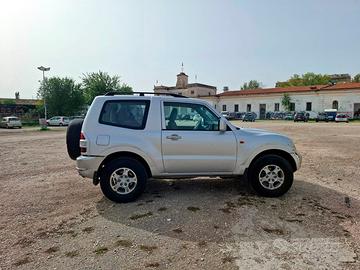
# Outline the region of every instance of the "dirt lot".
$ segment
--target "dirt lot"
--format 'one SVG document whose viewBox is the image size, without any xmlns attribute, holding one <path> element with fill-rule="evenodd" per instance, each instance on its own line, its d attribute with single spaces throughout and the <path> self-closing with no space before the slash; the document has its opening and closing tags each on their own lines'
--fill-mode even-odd
<svg viewBox="0 0 360 270">
<path fill-rule="evenodd" d="M 41 132 L 33 130 L 0 130 L 0 269 L 216 269 L 360 269 L 359 255 L 360 249 L 360 186 L 360 124 L 269 122 L 238 124 L 283 132 L 293 138 L 303 158 L 303 167 L 296 173 L 294 186 L 288 194 L 280 198 L 261 198 L 254 195 L 247 189 L 244 181 L 233 179 L 204 179 L 169 181 L 165 180 L 149 181 L 146 193 L 136 202 L 128 204 L 114 204 L 103 197 L 99 188 L 92 185 L 91 180 L 83 179 L 76 174 L 74 162 L 67 157 L 64 130 Z"/>
</svg>

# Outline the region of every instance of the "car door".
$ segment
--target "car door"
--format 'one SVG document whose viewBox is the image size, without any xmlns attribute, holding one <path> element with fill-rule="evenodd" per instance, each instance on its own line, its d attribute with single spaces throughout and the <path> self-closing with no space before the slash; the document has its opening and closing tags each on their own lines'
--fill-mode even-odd
<svg viewBox="0 0 360 270">
<path fill-rule="evenodd" d="M 162 145 L 162 153 L 164 166 L 166 173 L 181 174 L 204 173 L 219 172 L 228 173 L 233 171 L 235 166 L 237 154 L 237 147 L 235 135 L 230 129 L 224 132 L 219 132 L 219 117 L 206 106 L 202 104 L 171 102 L 163 102 Z"/>
<path fill-rule="evenodd" d="M 53 117 L 51 121 L 51 125 L 55 125 L 55 126 L 59 125 L 60 121 L 61 118 L 59 117 Z"/>
</svg>

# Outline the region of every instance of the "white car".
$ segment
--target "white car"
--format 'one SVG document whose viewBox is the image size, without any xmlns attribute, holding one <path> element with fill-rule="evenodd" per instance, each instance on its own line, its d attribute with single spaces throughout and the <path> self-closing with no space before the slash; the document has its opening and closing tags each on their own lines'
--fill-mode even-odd
<svg viewBox="0 0 360 270">
<path fill-rule="evenodd" d="M 215 110 L 209 103 L 203 100 L 168 95 L 146 96 L 142 93 L 138 96 L 132 95 L 128 96 L 109 94 L 95 98 L 84 120 L 72 120 L 67 131 L 67 149 L 71 158 L 76 159 L 77 169 L 81 176 L 93 179 L 94 184 L 99 184 L 106 197 L 115 202 L 127 202 L 135 200 L 144 191 L 148 178 L 170 178 L 206 176 L 237 177 L 246 174 L 252 188 L 260 195 L 274 197 L 284 195 L 293 184 L 293 173 L 300 168 L 301 160 L 293 142 L 286 136 L 263 130 L 236 127 Z M 190 114 L 195 111 L 200 116 L 198 120 L 191 118 L 187 121 L 179 120 L 178 114 Z"/>
<path fill-rule="evenodd" d="M 2 127 L 9 128 L 13 128 L 17 127 L 18 128 L 22 128 L 22 124 L 19 118 L 14 116 L 9 116 L 11 117 L 3 117 L 1 122 L 0 125 Z"/>
<path fill-rule="evenodd" d="M 335 122 L 344 122 L 348 123 L 349 121 L 349 116 L 345 114 L 337 114 L 335 118 Z"/>
<path fill-rule="evenodd" d="M 69 117 L 61 116 L 55 116 L 51 118 L 47 120 L 46 119 L 47 125 L 52 126 L 65 126 L 69 125 L 70 119 Z"/>
</svg>

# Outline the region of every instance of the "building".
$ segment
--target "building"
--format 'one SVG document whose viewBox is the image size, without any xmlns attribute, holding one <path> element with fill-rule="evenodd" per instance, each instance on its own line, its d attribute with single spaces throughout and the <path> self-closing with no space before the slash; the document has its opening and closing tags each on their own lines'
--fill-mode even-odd
<svg viewBox="0 0 360 270">
<path fill-rule="evenodd" d="M 218 111 L 241 112 L 255 112 L 258 118 L 263 119 L 267 112 L 282 112 L 286 111 L 281 102 L 285 92 L 291 97 L 291 111 L 323 112 L 326 109 L 336 109 L 340 112 L 345 113 L 352 117 L 360 117 L 360 83 L 351 82 L 349 83 L 342 83 L 326 85 L 322 85 L 272 88 L 245 90 L 226 91 L 216 95 L 208 97 L 201 97 L 212 103 Z"/>
<path fill-rule="evenodd" d="M 177 79 L 176 84 L 175 86 L 166 86 L 162 85 L 158 86 L 154 86 L 154 92 L 157 93 L 170 93 L 183 95 L 189 97 L 197 97 L 212 96 L 216 95 L 217 89 L 215 86 L 199 83 L 188 83 L 188 75 L 186 74 L 183 71 L 177 75 Z"/>
<path fill-rule="evenodd" d="M 41 100 L 33 99 L 8 98 L 0 98 L 0 117 L 10 116 L 14 116 L 21 117 L 31 110 L 35 109 L 38 104 L 39 106 L 42 102 Z"/>
</svg>

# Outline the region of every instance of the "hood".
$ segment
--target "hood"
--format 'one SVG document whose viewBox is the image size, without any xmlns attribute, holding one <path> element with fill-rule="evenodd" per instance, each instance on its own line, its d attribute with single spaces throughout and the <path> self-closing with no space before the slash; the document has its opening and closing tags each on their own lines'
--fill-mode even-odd
<svg viewBox="0 0 360 270">
<path fill-rule="evenodd" d="M 265 130 L 261 129 L 249 128 L 241 128 L 242 131 L 248 133 L 248 134 L 259 135 L 277 135 L 284 136 L 280 134 L 275 132 Z"/>
<path fill-rule="evenodd" d="M 277 144 L 286 145 L 294 149 L 295 149 L 294 143 L 293 142 L 288 136 L 278 133 L 270 131 L 260 129 L 248 128 L 240 128 L 242 129 L 238 130 L 240 136 L 241 133 L 241 137 L 251 137 L 255 140 L 257 140 L 262 143 L 265 144 L 265 143 L 270 144 Z"/>
</svg>

